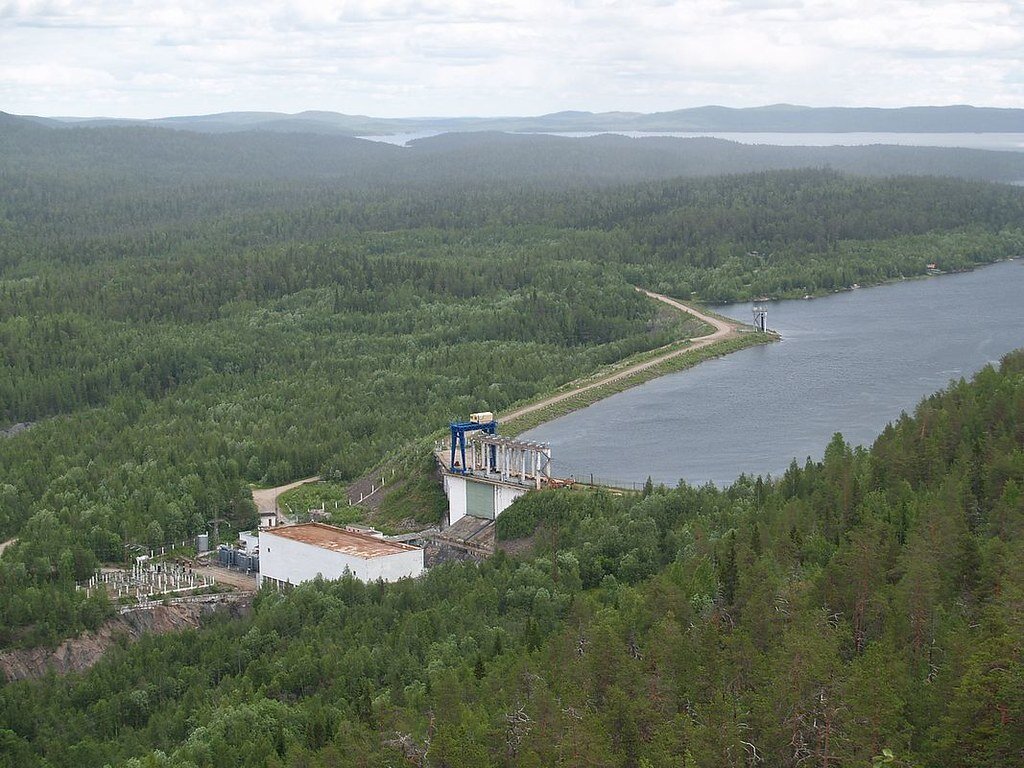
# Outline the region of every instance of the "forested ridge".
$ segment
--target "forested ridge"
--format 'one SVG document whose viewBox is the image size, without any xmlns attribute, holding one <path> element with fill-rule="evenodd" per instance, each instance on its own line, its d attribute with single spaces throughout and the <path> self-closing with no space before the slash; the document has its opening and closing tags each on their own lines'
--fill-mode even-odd
<svg viewBox="0 0 1024 768">
<path fill-rule="evenodd" d="M 707 131 L 857 132 L 900 131 L 926 132 L 1009 133 L 1024 131 L 1024 110 L 976 107 L 963 105 L 892 108 L 815 108 L 785 103 L 748 108 L 706 106 L 646 114 L 622 111 L 599 113 L 571 110 L 537 116 L 481 117 L 378 118 L 317 110 L 292 114 L 250 111 L 137 120 L 98 118 L 50 118 L 30 117 L 25 119 L 51 127 L 123 125 L 128 124 L 156 126 L 209 133 L 256 131 L 298 132 L 356 136 L 437 131 L 480 131 L 487 130 L 520 131 L 589 132 L 606 130 L 684 132 Z"/>
<path fill-rule="evenodd" d="M 384 766 L 402 763 L 437 766 L 857 766 L 874 764 L 1002 768 L 1020 763 L 1024 748 L 1024 354 L 1017 351 L 968 382 L 956 382 L 886 428 L 871 449 L 851 448 L 836 434 L 820 462 L 795 463 L 777 480 L 741 478 L 729 488 L 648 488 L 640 495 L 549 490 L 523 497 L 499 519 L 499 537 L 533 536 L 534 550 L 521 559 L 497 555 L 483 564 L 446 564 L 415 581 L 364 585 L 350 578 L 302 585 L 288 595 L 261 593 L 252 618 L 143 641 L 115 652 L 83 676 L 0 687 L 0 743 L 6 764 L 21 766 Z"/>
<path fill-rule="evenodd" d="M 285 482 L 319 472 L 341 483 L 356 478 L 397 447 L 435 432 L 451 418 L 484 408 L 501 411 L 606 365 L 677 339 L 682 326 L 660 315 L 632 286 L 708 301 L 814 293 L 924 274 L 928 262 L 956 271 L 1023 252 L 1024 192 L 1014 187 L 946 178 L 852 176 L 825 168 L 637 181 L 628 152 L 595 181 L 592 155 L 580 174 L 557 175 L 579 160 L 561 139 L 541 151 L 525 137 L 442 138 L 414 162 L 410 150 L 326 137 L 250 136 L 210 137 L 136 128 L 54 131 L 7 120 L 0 132 L 0 427 L 29 421 L 33 428 L 0 441 L 0 539 L 20 538 L 0 559 L 0 646 L 47 644 L 101 621 L 112 607 L 73 589 L 102 562 L 123 560 L 127 547 L 157 545 L 203 532 L 213 517 L 241 527 L 253 523 L 249 484 Z M 549 169 L 548 152 L 563 152 Z"/>
<path fill-rule="evenodd" d="M 316 180 L 358 189 L 486 183 L 510 181 L 559 189 L 582 184 L 591 185 L 789 169 L 824 168 L 866 176 L 927 175 L 1016 183 L 1024 180 L 1024 153 L 959 148 L 880 145 L 822 147 L 750 145 L 714 138 L 631 137 L 609 134 L 580 138 L 483 131 L 447 133 L 413 141 L 407 148 L 351 137 L 295 131 L 284 133 L 254 130 L 227 134 L 198 134 L 182 130 L 124 125 L 54 129 L 0 112 L 0 172 L 37 173 L 62 181 L 97 175 L 128 184 L 144 180 L 148 186 L 198 182 L 212 177 L 285 181 Z"/>
</svg>

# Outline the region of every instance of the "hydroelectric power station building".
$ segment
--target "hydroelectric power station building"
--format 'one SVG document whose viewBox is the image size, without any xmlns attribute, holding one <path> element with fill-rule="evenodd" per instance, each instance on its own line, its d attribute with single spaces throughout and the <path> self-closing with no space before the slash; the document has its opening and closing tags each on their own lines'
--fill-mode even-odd
<svg viewBox="0 0 1024 768">
<path fill-rule="evenodd" d="M 422 549 L 365 533 L 356 532 L 321 523 L 306 523 L 261 530 L 259 538 L 260 558 L 260 585 L 267 582 L 278 587 L 298 584 L 320 576 L 329 580 L 342 577 L 347 569 L 355 577 L 366 582 L 378 580 L 394 581 L 404 577 L 417 577 L 424 571 L 424 554 Z"/>
<path fill-rule="evenodd" d="M 548 444 L 522 440 L 497 434 L 497 422 L 491 412 L 472 413 L 468 422 L 454 422 L 450 424 L 451 438 L 447 445 L 438 445 L 436 455 L 449 504 L 448 526 L 453 526 L 465 516 L 493 520 L 512 504 L 515 499 L 531 490 L 556 484 L 551 472 L 551 450 Z"/>
</svg>

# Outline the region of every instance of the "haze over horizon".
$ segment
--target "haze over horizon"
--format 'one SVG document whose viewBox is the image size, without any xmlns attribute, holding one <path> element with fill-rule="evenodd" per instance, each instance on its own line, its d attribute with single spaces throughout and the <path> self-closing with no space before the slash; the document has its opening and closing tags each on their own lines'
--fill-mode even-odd
<svg viewBox="0 0 1024 768">
<path fill-rule="evenodd" d="M 706 104 L 652 111 L 567 109 L 538 114 L 516 114 L 512 113 L 452 115 L 444 114 L 410 114 L 391 116 L 309 108 L 291 112 L 274 110 L 252 109 L 226 110 L 204 113 L 168 113 L 139 118 L 113 114 L 98 115 L 64 114 L 35 114 L 30 116 L 48 118 L 54 120 L 88 121 L 118 120 L 159 121 L 200 118 L 259 116 L 288 118 L 317 117 L 346 117 L 401 121 L 462 120 L 493 120 L 534 119 L 561 116 L 647 116 L 709 109 L 750 113 L 759 110 L 866 110 L 892 111 L 910 109 L 928 109 L 967 108 L 980 110 L 987 109 L 1017 109 L 974 104 L 949 104 L 939 105 L 909 104 L 892 107 L 877 107 L 873 105 L 831 105 L 816 107 L 800 104 L 776 103 L 740 107 L 718 104 Z"/>
<path fill-rule="evenodd" d="M 10 113 L 50 116 L 150 118 L 241 111 L 301 112 L 314 109 L 374 117 L 541 115 L 565 110 L 657 112 L 715 104 L 744 107 L 783 103 L 813 106 L 886 107 L 962 104 L 996 107 L 1024 107 L 1024 7 L 1014 2 L 928 2 L 924 0 L 815 0 L 576 1 L 360 0 L 335 6 L 314 0 L 294 0 L 286 4 L 226 0 L 213 8 L 194 0 L 162 7 L 100 0 L 9 0 L 0 4 L 0 109 Z"/>
</svg>

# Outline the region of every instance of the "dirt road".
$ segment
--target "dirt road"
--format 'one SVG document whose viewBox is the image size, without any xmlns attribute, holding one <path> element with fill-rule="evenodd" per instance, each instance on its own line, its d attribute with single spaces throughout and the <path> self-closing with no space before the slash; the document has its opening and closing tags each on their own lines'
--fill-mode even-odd
<svg viewBox="0 0 1024 768">
<path fill-rule="evenodd" d="M 277 499 L 280 495 L 301 485 L 308 483 L 319 481 L 320 477 L 311 477 L 273 488 L 263 489 L 254 489 L 252 492 L 252 497 L 260 512 L 270 511 L 277 512 Z"/>
<path fill-rule="evenodd" d="M 501 416 L 500 420 L 504 423 L 570 398 L 600 386 L 627 378 L 639 372 L 660 364 L 665 361 L 734 336 L 738 333 L 739 323 L 724 320 L 705 314 L 690 306 L 669 297 L 643 289 L 636 289 L 651 298 L 662 302 L 674 308 L 692 315 L 715 328 L 714 332 L 706 336 L 694 338 L 689 346 L 673 350 L 619 371 L 614 372 L 600 379 L 515 410 Z"/>
<path fill-rule="evenodd" d="M 16 542 L 18 538 L 13 538 L 0 543 L 0 554 L 2 554 L 5 549 Z"/>
</svg>

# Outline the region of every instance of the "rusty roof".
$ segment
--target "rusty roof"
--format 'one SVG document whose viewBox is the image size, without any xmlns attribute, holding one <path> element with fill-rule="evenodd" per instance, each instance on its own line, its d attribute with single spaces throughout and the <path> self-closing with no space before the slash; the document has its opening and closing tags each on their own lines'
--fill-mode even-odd
<svg viewBox="0 0 1024 768">
<path fill-rule="evenodd" d="M 419 548 L 397 542 L 389 541 L 365 534 L 352 532 L 341 528 L 321 523 L 307 523 L 270 528 L 261 531 L 261 536 L 266 535 L 277 536 L 365 559 L 385 556 L 407 551 L 414 551 Z"/>
</svg>

